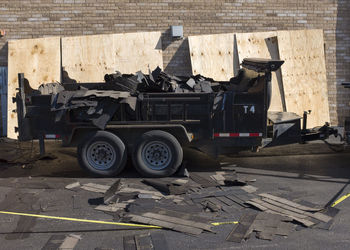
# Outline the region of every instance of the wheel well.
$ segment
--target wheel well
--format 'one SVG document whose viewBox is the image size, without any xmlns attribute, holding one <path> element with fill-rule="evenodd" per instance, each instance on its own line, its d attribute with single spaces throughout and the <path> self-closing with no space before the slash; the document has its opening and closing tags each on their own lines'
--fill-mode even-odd
<svg viewBox="0 0 350 250">
<path fill-rule="evenodd" d="M 178 126 L 164 126 L 160 127 L 156 126 L 138 127 L 126 126 L 122 127 L 108 126 L 105 131 L 108 131 L 112 133 L 117 135 L 125 144 L 128 148 L 132 148 L 141 135 L 146 132 L 154 130 L 161 130 L 169 133 L 173 135 L 179 142 L 182 147 L 190 143 L 192 139 L 187 132 L 186 128 L 181 125 Z M 76 128 L 72 131 L 72 135 L 70 139 L 66 143 L 65 141 L 65 146 L 77 146 L 82 139 L 87 135 L 85 134 L 99 130 L 96 128 L 93 127 L 89 128 Z"/>
</svg>

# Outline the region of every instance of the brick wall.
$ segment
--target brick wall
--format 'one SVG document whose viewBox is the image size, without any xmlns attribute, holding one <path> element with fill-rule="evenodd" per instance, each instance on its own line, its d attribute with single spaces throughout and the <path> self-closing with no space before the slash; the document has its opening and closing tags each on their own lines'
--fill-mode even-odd
<svg viewBox="0 0 350 250">
<path fill-rule="evenodd" d="M 171 40 L 169 29 L 170 25 L 184 25 L 184 36 L 199 34 L 221 33 L 230 32 L 250 32 L 283 29 L 305 29 L 318 28 L 324 30 L 326 46 L 327 73 L 331 118 L 332 124 L 342 124 L 345 116 L 350 116 L 350 91 L 342 88 L 339 84 L 345 80 L 350 81 L 350 21 L 348 13 L 350 9 L 350 0 L 344 0 L 182 0 L 30 0 L 0 0 L 0 29 L 7 29 L 6 37 L 0 38 L 0 65 L 7 66 L 7 47 L 6 42 L 11 39 L 34 38 L 46 36 L 66 36 L 159 30 L 163 32 L 164 65 L 166 72 L 185 75 L 191 73 L 188 44 L 185 40 Z"/>
</svg>

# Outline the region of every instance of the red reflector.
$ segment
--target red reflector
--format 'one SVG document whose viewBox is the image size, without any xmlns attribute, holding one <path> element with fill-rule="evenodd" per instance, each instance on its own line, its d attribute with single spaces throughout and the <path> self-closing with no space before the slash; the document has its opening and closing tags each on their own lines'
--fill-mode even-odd
<svg viewBox="0 0 350 250">
<path fill-rule="evenodd" d="M 224 132 L 226 133 L 214 133 L 214 137 L 261 137 L 264 135 L 261 133 L 228 133 Z"/>
<path fill-rule="evenodd" d="M 249 136 L 252 137 L 258 137 L 261 135 L 258 133 L 250 133 Z"/>
<path fill-rule="evenodd" d="M 230 137 L 239 137 L 241 135 L 238 133 L 230 133 Z"/>
</svg>

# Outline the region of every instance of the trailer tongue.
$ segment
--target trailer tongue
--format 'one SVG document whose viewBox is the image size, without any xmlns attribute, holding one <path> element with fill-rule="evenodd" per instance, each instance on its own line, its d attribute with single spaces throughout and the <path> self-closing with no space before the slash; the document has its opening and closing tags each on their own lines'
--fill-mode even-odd
<svg viewBox="0 0 350 250">
<path fill-rule="evenodd" d="M 338 132 L 327 125 L 320 128 L 311 130 L 306 129 L 306 113 L 303 117 L 304 125 L 301 129 L 301 117 L 288 112 L 268 112 L 271 95 L 271 72 L 278 70 L 284 61 L 258 59 L 245 59 L 237 76 L 226 82 L 216 82 L 212 79 L 200 76 L 178 77 L 167 75 L 158 68 L 147 76 L 139 72 L 135 75 L 114 74 L 105 76 L 106 83 L 66 84 L 51 84 L 40 86 L 39 91 L 25 92 L 24 75 L 19 73 L 19 91 L 16 96 L 18 119 L 19 140 L 40 139 L 41 152 L 44 152 L 44 139 L 62 139 L 65 146 L 77 146 L 79 164 L 95 176 L 112 176 L 121 172 L 126 164 L 127 156 L 130 155 L 136 170 L 145 176 L 156 177 L 169 176 L 176 172 L 183 159 L 183 147 L 189 146 L 203 148 L 216 154 L 223 154 L 246 149 L 256 149 L 263 146 L 273 146 L 326 138 Z"/>
</svg>

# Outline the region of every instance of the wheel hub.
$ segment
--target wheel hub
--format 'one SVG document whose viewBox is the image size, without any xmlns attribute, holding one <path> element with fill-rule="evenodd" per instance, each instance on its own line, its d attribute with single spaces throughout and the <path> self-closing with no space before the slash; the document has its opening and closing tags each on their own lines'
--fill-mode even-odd
<svg viewBox="0 0 350 250">
<path fill-rule="evenodd" d="M 151 169 L 156 170 L 160 170 L 166 168 L 169 164 L 171 160 L 172 156 L 170 149 L 165 143 L 158 141 L 152 141 L 154 142 L 150 142 L 144 146 L 142 153 L 142 157 L 145 164 Z"/>
<path fill-rule="evenodd" d="M 116 154 L 115 150 L 112 146 L 112 145 L 107 142 L 94 142 L 88 147 L 87 152 L 87 159 L 90 165 L 94 168 L 100 170 L 106 170 L 112 167 L 116 160 Z"/>
</svg>

